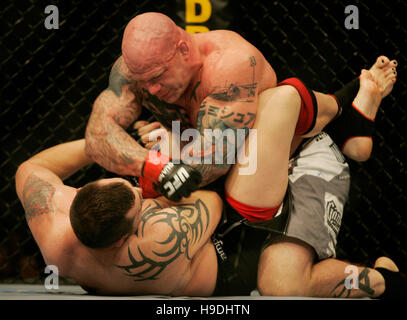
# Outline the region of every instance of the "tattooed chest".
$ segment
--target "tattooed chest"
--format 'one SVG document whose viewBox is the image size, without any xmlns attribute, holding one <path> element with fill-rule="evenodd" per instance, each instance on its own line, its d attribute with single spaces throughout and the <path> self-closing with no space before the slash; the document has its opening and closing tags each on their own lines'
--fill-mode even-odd
<svg viewBox="0 0 407 320">
<path fill-rule="evenodd" d="M 144 91 L 142 103 L 143 107 L 147 108 L 148 110 L 152 112 L 156 119 L 158 121 L 164 125 L 168 128 L 172 128 L 172 121 L 179 121 L 180 123 L 181 131 L 189 128 L 194 127 L 195 123 L 191 119 L 190 115 L 188 111 L 185 107 L 175 104 L 171 104 L 159 99 L 155 96 L 150 94 L 148 91 Z"/>
</svg>

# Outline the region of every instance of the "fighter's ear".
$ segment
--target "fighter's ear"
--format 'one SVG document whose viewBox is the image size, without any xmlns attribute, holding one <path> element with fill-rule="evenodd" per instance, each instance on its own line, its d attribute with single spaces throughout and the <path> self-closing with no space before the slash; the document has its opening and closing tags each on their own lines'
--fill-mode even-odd
<svg viewBox="0 0 407 320">
<path fill-rule="evenodd" d="M 188 57 L 190 53 L 190 49 L 188 43 L 186 41 L 182 40 L 180 40 L 177 45 L 177 47 L 182 56 L 186 58 Z"/>
</svg>

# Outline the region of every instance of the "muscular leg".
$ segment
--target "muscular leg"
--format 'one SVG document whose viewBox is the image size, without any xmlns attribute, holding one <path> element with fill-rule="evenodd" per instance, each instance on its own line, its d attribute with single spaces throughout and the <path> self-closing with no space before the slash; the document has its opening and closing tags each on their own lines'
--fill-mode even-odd
<svg viewBox="0 0 407 320">
<path fill-rule="evenodd" d="M 315 253 L 311 247 L 302 241 L 292 238 L 285 237 L 265 249 L 261 256 L 259 264 L 258 281 L 258 288 L 261 295 L 287 296 L 332 297 L 377 297 L 381 295 L 385 288 L 385 284 L 384 279 L 380 273 L 374 269 L 360 266 L 356 267 L 349 263 L 332 258 L 320 261 L 314 264 Z M 357 274 L 353 276 L 358 279 L 358 290 L 351 281 L 348 289 L 345 285 L 345 280 L 354 273 L 357 267 Z M 387 264 L 386 268 L 390 268 Z"/>
<path fill-rule="evenodd" d="M 262 93 L 259 98 L 259 107 L 253 129 L 255 129 L 257 134 L 257 139 L 254 146 L 249 144 L 250 140 L 246 139 L 245 149 L 247 157 L 249 152 L 250 148 L 256 153 L 257 158 L 257 168 L 254 174 L 248 175 L 241 175 L 239 171 L 245 166 L 237 162 L 232 168 L 228 175 L 225 185 L 226 191 L 234 198 L 246 204 L 262 207 L 270 207 L 277 206 L 281 203 L 287 188 L 288 178 L 288 165 L 291 141 L 293 137 L 299 115 L 301 102 L 300 97 L 297 91 L 294 87 L 286 85 L 275 88 L 269 89 Z M 252 156 L 251 161 L 256 161 Z"/>
<path fill-rule="evenodd" d="M 299 115 L 301 102 L 298 91 L 288 84 L 267 90 L 260 94 L 258 111 L 253 128 L 257 133 L 257 144 L 253 147 L 256 157 L 249 157 L 253 161 L 258 165 L 253 175 L 241 175 L 240 171 L 248 165 L 237 163 L 230 169 L 225 186 L 227 193 L 232 197 L 247 205 L 259 207 L 275 207 L 281 205 L 288 184 L 287 167 L 290 154 L 292 150 L 291 146 L 292 142 L 298 143 L 300 139 L 294 135 Z M 360 87 L 354 102 L 359 110 L 367 116 L 375 117 L 381 100 L 377 95 L 379 91 L 382 98 L 384 94 L 389 94 L 395 81 L 395 68 L 398 64 L 393 61 L 380 57 L 369 71 L 363 71 L 360 78 Z M 315 128 L 305 136 L 314 135 L 322 130 L 338 113 L 338 104 L 332 96 L 316 92 L 316 99 L 318 103 L 318 111 Z M 365 156 L 369 157 L 372 146 L 371 138 L 362 137 L 352 138 L 350 144 L 346 149 L 347 155 L 356 160 L 362 160 Z M 244 150 L 247 158 L 249 155 L 250 142 L 247 138 Z"/>
<path fill-rule="evenodd" d="M 331 95 L 326 94 L 315 91 L 313 91 L 315 95 L 318 106 L 318 112 L 316 122 L 314 128 L 308 133 L 301 137 L 310 137 L 314 136 L 322 131 L 324 127 L 330 123 L 334 119 L 338 113 L 338 105 L 336 99 Z"/>
</svg>

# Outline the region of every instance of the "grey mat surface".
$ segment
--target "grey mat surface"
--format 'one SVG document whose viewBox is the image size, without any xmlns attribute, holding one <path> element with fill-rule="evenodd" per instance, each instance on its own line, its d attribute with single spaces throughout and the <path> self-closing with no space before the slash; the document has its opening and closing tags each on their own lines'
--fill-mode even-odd
<svg viewBox="0 0 407 320">
<path fill-rule="evenodd" d="M 269 297 L 259 296 L 258 292 L 254 291 L 251 296 L 238 296 L 216 297 L 173 297 L 158 295 L 130 296 L 100 296 L 87 294 L 80 286 L 74 285 L 60 285 L 58 289 L 46 289 L 44 285 L 38 284 L 0 284 L 0 300 L 191 300 L 189 299 L 198 300 L 315 300 L 314 298 L 304 297 Z"/>
</svg>

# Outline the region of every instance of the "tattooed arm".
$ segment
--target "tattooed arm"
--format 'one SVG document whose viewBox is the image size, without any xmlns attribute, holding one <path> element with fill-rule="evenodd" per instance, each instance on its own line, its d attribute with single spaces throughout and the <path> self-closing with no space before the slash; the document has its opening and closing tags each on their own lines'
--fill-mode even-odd
<svg viewBox="0 0 407 320">
<path fill-rule="evenodd" d="M 108 88 L 99 95 L 94 103 L 93 108 L 86 130 L 86 151 L 89 157 L 109 171 L 122 175 L 127 175 L 140 176 L 142 165 L 148 152 L 143 148 L 125 131 L 139 116 L 141 112 L 141 106 L 137 99 L 138 99 L 134 85 L 131 84 L 130 79 L 126 74 L 126 68 L 121 57 L 113 65 L 110 76 Z"/>
<path fill-rule="evenodd" d="M 249 129 L 253 126 L 257 109 L 259 88 L 258 83 L 261 76 L 261 63 L 257 63 L 256 57 L 245 54 L 234 58 L 232 62 L 225 59 L 219 59 L 213 69 L 216 70 L 217 77 L 208 75 L 211 79 L 211 92 L 204 100 L 197 115 L 197 128 L 201 135 L 201 139 L 196 139 L 194 143 L 184 150 L 183 158 L 189 157 L 191 164 L 200 171 L 203 176 L 203 185 L 207 184 L 219 177 L 227 173 L 231 165 L 235 163 L 237 149 L 243 145 Z"/>
<path fill-rule="evenodd" d="M 139 282 L 150 280 L 156 280 L 162 292 L 166 294 L 173 292 L 183 283 L 183 278 L 190 276 L 189 268 L 196 253 L 207 243 L 219 222 L 222 209 L 222 201 L 216 193 L 207 191 L 196 191 L 188 199 L 184 199 L 175 206 L 165 207 L 157 200 L 150 200 L 150 204 L 144 209 L 138 229 L 133 240 L 129 245 L 127 251 L 129 264 L 115 266 L 124 272 L 132 281 Z M 165 279 L 165 282 L 159 281 Z"/>
<path fill-rule="evenodd" d="M 55 193 L 56 187 L 63 184 L 62 180 L 67 178 L 81 168 L 93 162 L 85 153 L 85 139 L 78 140 L 61 144 L 47 149 L 35 155 L 20 165 L 16 173 L 16 190 L 25 210 L 27 221 L 30 222 L 34 218 L 49 213 L 53 213 L 52 199 Z"/>
</svg>

